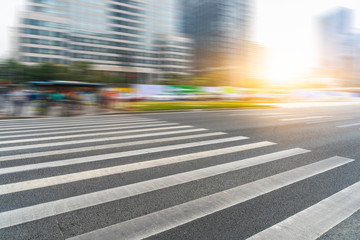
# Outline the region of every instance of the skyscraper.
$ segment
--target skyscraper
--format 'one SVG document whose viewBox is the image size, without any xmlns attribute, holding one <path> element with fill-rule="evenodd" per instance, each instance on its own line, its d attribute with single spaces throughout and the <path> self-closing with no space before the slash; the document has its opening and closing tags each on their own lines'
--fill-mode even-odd
<svg viewBox="0 0 360 240">
<path fill-rule="evenodd" d="M 177 0 L 47 0 L 28 0 L 28 12 L 23 13 L 19 29 L 19 39 L 17 55 L 18 60 L 26 64 L 32 64 L 40 62 L 52 62 L 60 64 L 68 64 L 78 61 L 87 61 L 93 63 L 95 69 L 104 71 L 130 73 L 138 75 L 138 81 L 144 83 L 149 82 L 153 79 L 159 79 L 164 74 L 169 73 L 188 74 L 191 68 L 192 58 L 191 40 L 180 33 L 180 14 Z"/>
<path fill-rule="evenodd" d="M 360 35 L 354 31 L 354 11 L 342 7 L 334 10 L 318 19 L 319 33 L 320 63 L 323 75 L 330 77 L 342 79 L 342 86 L 350 86 L 359 85 L 360 71 Z"/>
<path fill-rule="evenodd" d="M 228 70 L 231 72 L 235 71 L 240 72 L 244 72 L 244 64 L 247 53 L 247 44 L 250 38 L 252 9 L 251 0 L 228 0 L 224 1 L 214 0 L 182 0 L 183 8 L 183 31 L 194 39 L 195 66 L 197 71 L 209 71 L 213 69 Z"/>
</svg>

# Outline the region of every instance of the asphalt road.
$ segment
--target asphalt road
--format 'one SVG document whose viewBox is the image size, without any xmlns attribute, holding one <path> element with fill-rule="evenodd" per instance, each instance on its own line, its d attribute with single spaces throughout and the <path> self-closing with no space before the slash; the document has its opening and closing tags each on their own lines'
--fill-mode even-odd
<svg viewBox="0 0 360 240">
<path fill-rule="evenodd" d="M 360 239 L 360 105 L 335 105 L 328 106 L 220 111 L 196 111 L 172 113 L 144 114 L 17 120 L 0 121 L 0 239 L 72 239 L 214 239 Z"/>
</svg>

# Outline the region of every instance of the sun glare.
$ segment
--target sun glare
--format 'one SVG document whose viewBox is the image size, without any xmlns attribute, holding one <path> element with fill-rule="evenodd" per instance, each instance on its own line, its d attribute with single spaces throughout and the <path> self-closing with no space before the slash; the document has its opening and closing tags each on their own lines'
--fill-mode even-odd
<svg viewBox="0 0 360 240">
<path fill-rule="evenodd" d="M 283 54 L 285 55 L 270 56 L 269 61 L 267 75 L 267 79 L 270 85 L 277 85 L 284 86 L 282 85 L 291 86 L 295 86 L 301 83 L 300 76 L 306 72 L 307 68 L 305 59 L 301 59 L 300 57 Z"/>
</svg>

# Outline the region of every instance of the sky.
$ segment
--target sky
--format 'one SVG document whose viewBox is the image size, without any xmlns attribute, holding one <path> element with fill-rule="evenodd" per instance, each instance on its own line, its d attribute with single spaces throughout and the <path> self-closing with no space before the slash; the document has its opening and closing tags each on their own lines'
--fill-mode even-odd
<svg viewBox="0 0 360 240">
<path fill-rule="evenodd" d="M 318 65 L 318 46 L 316 28 L 315 22 L 318 17 L 327 13 L 339 6 L 347 7 L 356 11 L 355 27 L 360 27 L 360 0 L 257 0 L 255 12 L 255 26 L 254 40 L 262 45 L 266 46 L 269 56 L 268 61 L 271 76 L 278 79 L 287 78 L 289 74 L 308 72 Z"/>
<path fill-rule="evenodd" d="M 274 70 L 274 73 L 279 72 L 284 72 L 284 64 L 294 63 L 286 69 L 290 72 L 302 72 L 317 65 L 317 47 L 315 25 L 316 17 L 325 13 L 337 6 L 344 6 L 357 10 L 357 15 L 356 22 L 360 29 L 360 0 L 254 0 L 255 4 L 255 15 L 254 13 L 255 26 L 253 34 L 253 40 L 263 45 L 267 48 L 270 59 L 270 68 Z M 0 3 L 0 58 L 8 55 L 10 47 L 11 37 L 11 28 L 15 26 L 17 13 L 24 8 L 25 0 L 2 0 Z"/>
<path fill-rule="evenodd" d="M 14 30 L 10 30 L 15 26 L 16 26 L 17 19 L 16 19 L 17 14 L 15 14 L 23 9 L 25 4 L 25 0 L 0 0 L 0 57 L 8 56 L 10 48 L 11 36 L 15 35 L 11 33 Z"/>
</svg>

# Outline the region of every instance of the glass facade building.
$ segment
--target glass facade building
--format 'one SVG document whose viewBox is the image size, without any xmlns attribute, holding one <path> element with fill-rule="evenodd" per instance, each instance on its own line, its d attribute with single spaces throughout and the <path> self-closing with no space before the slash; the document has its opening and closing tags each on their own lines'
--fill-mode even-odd
<svg viewBox="0 0 360 240">
<path fill-rule="evenodd" d="M 60 64 L 68 64 L 79 61 L 85 61 L 93 63 L 95 69 L 110 72 L 120 72 L 135 73 L 139 75 L 139 81 L 145 83 L 160 78 L 164 74 L 169 73 L 188 74 L 192 65 L 192 41 L 188 38 L 184 37 L 180 30 L 180 22 L 181 18 L 178 0 L 28 0 L 28 10 L 22 14 L 19 30 L 17 58 L 21 62 L 27 64 L 33 64 L 41 62 L 52 62 Z"/>
<path fill-rule="evenodd" d="M 183 16 L 183 32 L 189 35 L 194 41 L 195 66 L 197 70 L 205 69 L 229 69 L 242 68 L 247 52 L 247 44 L 249 41 L 251 32 L 252 8 L 252 0 L 182 0 Z"/>
</svg>

